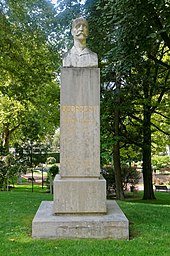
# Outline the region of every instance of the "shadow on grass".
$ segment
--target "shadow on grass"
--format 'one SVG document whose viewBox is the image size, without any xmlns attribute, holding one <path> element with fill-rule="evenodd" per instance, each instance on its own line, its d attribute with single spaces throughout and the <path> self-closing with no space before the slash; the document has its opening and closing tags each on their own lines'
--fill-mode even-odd
<svg viewBox="0 0 170 256">
<path fill-rule="evenodd" d="M 33 189 L 32 190 L 32 185 L 30 184 L 23 184 L 21 185 L 15 185 L 14 187 L 10 188 L 10 192 L 28 192 L 35 193 L 33 192 L 44 193 L 49 193 L 49 191 L 45 185 L 42 189 L 42 185 L 36 184 L 33 185 Z"/>
<path fill-rule="evenodd" d="M 125 202 L 138 203 L 148 204 L 165 205 L 170 205 L 170 193 L 166 192 L 155 192 L 155 195 L 156 199 L 152 200 L 144 200 L 142 199 L 143 195 L 143 191 L 139 191 L 141 192 L 126 193 L 125 198 Z"/>
</svg>

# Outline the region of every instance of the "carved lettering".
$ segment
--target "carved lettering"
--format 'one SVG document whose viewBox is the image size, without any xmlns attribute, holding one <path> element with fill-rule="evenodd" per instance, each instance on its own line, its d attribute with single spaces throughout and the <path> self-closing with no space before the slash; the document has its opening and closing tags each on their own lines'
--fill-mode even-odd
<svg viewBox="0 0 170 256">
<path fill-rule="evenodd" d="M 92 112 L 90 113 L 94 112 L 97 112 L 98 106 L 94 106 L 90 105 L 89 106 L 75 105 L 69 106 L 71 105 L 63 105 L 61 108 L 62 111 L 65 112 L 75 113 L 76 112 Z"/>
<path fill-rule="evenodd" d="M 89 123 L 95 123 L 95 120 L 93 119 L 82 119 L 78 118 L 80 119 L 76 118 L 64 118 L 62 119 L 63 123 L 70 123 L 68 124 L 75 123 L 86 123 L 84 124 Z"/>
</svg>

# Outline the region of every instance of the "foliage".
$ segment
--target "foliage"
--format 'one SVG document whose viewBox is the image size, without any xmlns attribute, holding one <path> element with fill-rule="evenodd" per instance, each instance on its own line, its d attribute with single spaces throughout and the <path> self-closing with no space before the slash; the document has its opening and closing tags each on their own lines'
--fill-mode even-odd
<svg viewBox="0 0 170 256">
<path fill-rule="evenodd" d="M 53 182 L 55 177 L 59 172 L 59 168 L 58 166 L 54 164 L 54 165 L 49 168 L 46 182 L 47 188 L 49 190 L 52 195 L 53 193 Z"/>
<path fill-rule="evenodd" d="M 124 186 L 125 189 L 127 189 L 127 185 L 129 184 L 133 186 L 134 186 L 139 183 L 140 177 L 140 172 L 134 167 L 129 166 L 125 165 L 123 165 L 122 168 L 123 178 L 124 176 L 123 181 L 124 182 L 122 182 Z"/>
<path fill-rule="evenodd" d="M 140 175 L 140 174 L 136 169 L 136 168 L 130 166 L 124 165 L 121 168 L 121 174 L 123 189 L 125 191 L 127 190 L 128 184 L 135 186 L 135 185 L 139 183 Z M 103 175 L 106 180 L 107 186 L 107 188 L 108 192 L 110 188 L 114 188 L 112 189 L 116 190 L 115 181 L 115 176 L 114 172 L 115 172 L 113 167 L 109 166 L 104 166 L 102 172 Z"/>
<path fill-rule="evenodd" d="M 57 153 L 53 152 L 48 152 L 47 156 L 50 157 L 54 157 L 56 159 L 56 163 L 59 163 L 60 161 L 60 153 L 56 152 Z"/>
<path fill-rule="evenodd" d="M 39 164 L 40 163 L 46 163 L 48 158 L 52 158 L 55 162 L 59 163 L 60 159 L 60 154 L 57 152 L 50 152 L 50 149 L 48 144 L 41 142 L 33 143 L 31 147 L 30 141 L 27 141 L 27 143 L 20 145 L 17 142 L 14 146 L 15 152 L 16 154 L 20 159 L 22 161 L 30 162 L 31 150 L 32 147 L 32 161 L 35 166 Z"/>
<path fill-rule="evenodd" d="M 61 51 L 66 51 L 71 48 L 71 46 L 73 43 L 72 35 L 71 34 L 71 30 L 72 20 L 81 16 L 83 11 L 83 6 L 79 0 L 58 0 L 57 3 L 56 10 L 57 14 L 57 18 L 60 28 L 58 32 L 60 38 L 59 42 L 60 48 L 63 50 Z"/>
<path fill-rule="evenodd" d="M 104 111 L 102 112 L 101 125 L 105 133 L 102 138 L 111 138 L 112 145 L 110 152 L 112 153 L 114 143 L 127 146 L 132 144 L 141 149 L 142 149 L 144 184 L 144 198 L 150 199 L 154 198 L 152 183 L 151 156 L 151 146 L 158 142 L 152 134 L 160 132 L 169 135 L 169 102 L 170 88 L 169 84 L 170 80 L 170 60 L 169 56 L 170 48 L 170 29 L 169 25 L 170 17 L 168 10 L 169 6 L 169 2 L 155 0 L 151 1 L 114 0 L 104 1 L 99 0 L 95 1 L 86 0 L 86 10 L 91 24 L 90 28 L 93 35 L 90 42 L 90 46 L 93 40 L 94 47 L 99 56 L 100 63 L 99 64 L 102 69 L 102 82 L 103 84 L 101 97 Z M 119 113 L 119 130 L 115 137 L 115 113 Z M 119 83 L 119 93 L 116 93 L 116 87 Z M 166 142 L 168 140 L 164 140 L 164 147 Z"/>
<path fill-rule="evenodd" d="M 159 170 L 164 169 L 162 168 L 167 167 L 169 166 L 170 168 L 170 157 L 168 156 L 158 156 L 154 155 L 153 157 L 152 155 L 152 162 L 153 168 L 155 168 Z"/>
<path fill-rule="evenodd" d="M 48 157 L 46 162 L 48 163 L 46 164 L 55 164 L 56 162 L 56 161 L 55 157 Z"/>
<path fill-rule="evenodd" d="M 44 142 L 48 145 L 49 145 L 49 148 L 51 152 L 59 152 L 60 144 L 60 130 L 59 128 L 55 130 L 54 134 L 47 134 L 46 138 Z"/>
<path fill-rule="evenodd" d="M 53 180 L 55 177 L 59 172 L 59 167 L 56 165 L 54 165 L 50 167 L 48 172 L 50 172 L 48 173 L 52 176 Z"/>
<path fill-rule="evenodd" d="M 4 190 L 8 189 L 9 184 L 10 186 L 10 179 L 12 179 L 17 176 L 22 172 L 26 171 L 26 167 L 24 163 L 20 161 L 21 160 L 17 158 L 12 154 L 8 154 L 8 155 L 1 157 L 0 164 L 0 187 Z"/>
<path fill-rule="evenodd" d="M 31 1 L 16 1 L 10 0 L 1 2 L 0 11 L 0 42 L 1 62 L 0 69 L 1 73 L 0 82 L 0 130 L 3 145 L 8 150 L 10 141 L 24 140 L 26 137 L 30 139 L 35 137 L 40 139 L 48 133 L 54 131 L 58 123 L 59 109 L 58 105 L 59 99 L 59 94 L 58 83 L 54 74 L 58 71 L 60 64 L 60 56 L 54 45 L 57 35 L 57 24 L 55 20 L 55 11 L 52 4 L 46 0 L 40 1 L 33 0 Z"/>
<path fill-rule="evenodd" d="M 15 152 L 20 159 L 24 162 L 25 161 L 29 167 L 30 165 L 31 169 L 33 166 L 37 166 L 40 163 L 45 163 L 47 158 L 48 147 L 45 145 L 39 142 L 26 141 L 24 144 L 20 145 L 17 142 L 15 145 Z"/>
<path fill-rule="evenodd" d="M 57 129 L 54 134 L 53 136 L 52 147 L 52 151 L 57 152 L 59 150 L 60 146 L 60 131 L 61 130 Z"/>
</svg>

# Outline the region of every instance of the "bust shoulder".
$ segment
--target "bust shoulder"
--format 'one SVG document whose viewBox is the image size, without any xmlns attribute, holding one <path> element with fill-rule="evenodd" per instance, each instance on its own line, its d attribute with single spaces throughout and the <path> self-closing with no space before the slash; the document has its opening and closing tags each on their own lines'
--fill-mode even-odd
<svg viewBox="0 0 170 256">
<path fill-rule="evenodd" d="M 98 59 L 97 54 L 93 52 L 88 48 L 86 47 L 82 50 L 75 49 L 77 48 L 73 46 L 68 52 L 63 55 L 63 67 L 98 67 Z"/>
</svg>

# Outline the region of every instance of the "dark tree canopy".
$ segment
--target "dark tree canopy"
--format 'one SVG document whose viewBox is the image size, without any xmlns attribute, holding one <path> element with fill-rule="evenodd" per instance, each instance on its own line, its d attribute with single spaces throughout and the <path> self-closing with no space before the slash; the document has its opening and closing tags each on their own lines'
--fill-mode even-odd
<svg viewBox="0 0 170 256">
<path fill-rule="evenodd" d="M 92 39 L 89 43 L 93 42 L 96 51 L 100 58 L 100 66 L 102 69 L 102 104 L 104 107 L 103 114 L 101 118 L 102 125 L 102 129 L 113 137 L 113 143 L 122 143 L 119 145 L 135 145 L 142 149 L 143 155 L 144 195 L 145 200 L 154 198 L 152 183 L 151 152 L 154 132 L 158 131 L 164 133 L 167 137 L 169 132 L 165 126 L 161 126 L 161 123 L 169 123 L 169 108 L 170 86 L 170 47 L 169 43 L 170 39 L 170 29 L 169 25 L 170 21 L 169 4 L 167 1 L 147 1 L 134 1 L 130 0 L 106 1 L 99 0 L 95 1 L 90 1 L 86 0 L 86 12 L 91 25 L 91 34 L 94 35 Z M 115 114 L 115 108 L 119 114 L 119 129 L 117 135 L 115 133 L 114 121 L 116 117 Z M 119 94 L 116 93 L 117 84 L 121 84 Z M 106 133 L 101 136 L 107 139 Z M 163 116 L 162 113 L 163 108 L 165 112 Z M 105 111 L 107 105 L 108 112 Z M 160 120 L 159 124 L 156 120 Z M 117 104 L 118 100 L 120 104 Z"/>
</svg>

